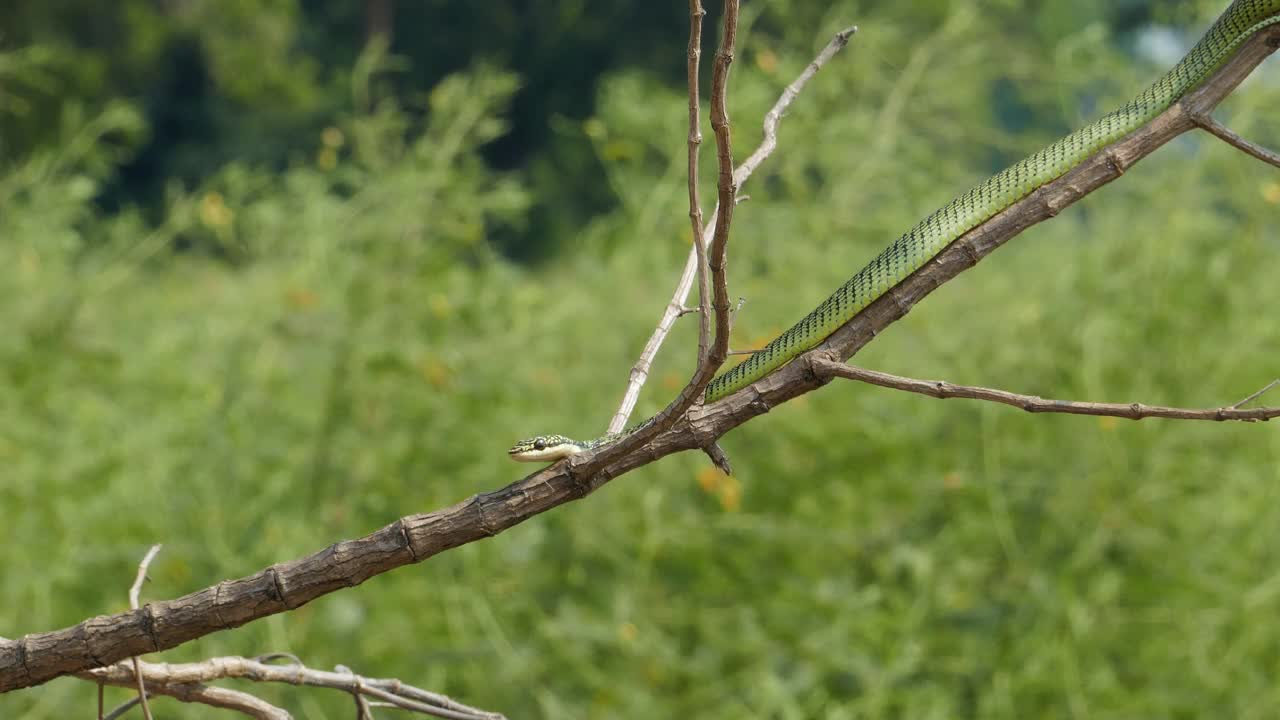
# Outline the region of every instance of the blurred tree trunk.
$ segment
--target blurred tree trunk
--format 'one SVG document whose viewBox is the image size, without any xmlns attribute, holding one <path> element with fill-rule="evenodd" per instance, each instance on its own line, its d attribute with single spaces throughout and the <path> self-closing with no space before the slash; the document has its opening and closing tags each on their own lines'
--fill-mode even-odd
<svg viewBox="0 0 1280 720">
<path fill-rule="evenodd" d="M 394 12 L 393 0 L 366 0 L 365 6 L 366 12 L 366 42 L 381 35 L 389 46 L 392 40 Z"/>
</svg>

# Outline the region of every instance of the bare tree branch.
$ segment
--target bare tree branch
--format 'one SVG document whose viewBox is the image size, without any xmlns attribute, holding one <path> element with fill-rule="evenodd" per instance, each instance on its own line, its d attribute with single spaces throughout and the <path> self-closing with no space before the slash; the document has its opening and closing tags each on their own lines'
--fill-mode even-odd
<svg viewBox="0 0 1280 720">
<path fill-rule="evenodd" d="M 150 689 L 152 695 L 161 695 L 174 698 L 182 702 L 206 705 L 212 707 L 234 711 L 257 720 L 291 720 L 291 715 L 285 710 L 244 692 L 196 683 L 179 683 L 163 685 L 153 684 Z M 104 720 L 112 720 L 121 717 L 139 703 L 139 698 L 135 698 L 119 706 L 106 715 Z M 132 686 L 135 682 L 133 672 L 128 672 L 129 677 L 120 683 L 108 683 Z"/>
<path fill-rule="evenodd" d="M 742 164 L 735 172 L 735 182 L 741 187 L 762 162 L 770 156 L 777 146 L 777 131 L 783 115 L 805 86 L 823 66 L 847 45 L 851 38 L 858 30 L 857 26 L 851 26 L 838 32 L 792 83 L 786 87 L 777 102 L 765 115 L 763 126 L 763 140 L 757 148 Z M 746 199 L 740 196 L 739 201 Z"/>
<path fill-rule="evenodd" d="M 132 673 L 126 671 L 113 677 L 107 673 L 111 667 L 80 673 L 78 677 L 95 682 L 98 688 L 98 717 L 110 720 L 121 717 L 135 706 L 141 705 L 144 717 L 150 720 L 153 716 L 149 705 L 144 666 L 151 667 L 151 663 L 144 663 L 135 655 L 128 660 Z M 152 682 L 151 693 L 173 697 L 183 702 L 202 704 L 235 711 L 258 720 L 291 720 L 288 712 L 247 693 L 223 688 L 209 687 L 197 682 L 168 683 Z M 149 566 L 162 548 L 160 543 L 151 546 L 140 562 L 129 595 L 130 608 L 137 610 L 139 606 L 141 589 L 148 576 Z M 114 709 L 104 717 L 102 689 L 108 684 L 137 688 L 138 696 Z M 124 662 L 112 667 L 125 668 Z"/>
<path fill-rule="evenodd" d="M 703 216 L 699 196 L 698 164 L 699 150 L 702 139 L 700 127 L 699 96 L 699 79 L 702 19 L 705 14 L 700 0 L 689 0 L 690 10 L 690 35 L 688 48 L 687 81 L 689 104 L 689 122 L 687 179 L 693 248 L 698 264 L 699 298 L 699 330 L 697 354 L 697 362 L 699 366 L 706 362 L 710 351 L 711 333 L 711 317 L 708 303 L 711 296 L 706 249 L 702 241 L 703 229 Z"/>
<path fill-rule="evenodd" d="M 1188 409 L 1131 403 L 1127 404 L 1072 401 L 1049 399 L 983 387 L 957 385 L 946 381 L 914 379 L 866 369 L 824 359 L 814 359 L 813 368 L 820 375 L 854 380 L 882 387 L 926 395 L 939 399 L 962 398 L 987 401 L 1013 406 L 1032 413 L 1058 413 L 1115 417 L 1136 420 L 1152 417 L 1169 419 L 1255 422 L 1280 417 L 1280 407 L 1242 409 L 1237 407 L 1258 397 L 1278 383 L 1274 382 L 1234 406 L 1208 409 Z"/>
<path fill-rule="evenodd" d="M 695 404 L 700 403 L 705 389 L 725 360 L 730 330 L 729 305 L 725 272 L 725 259 L 736 189 L 733 179 L 733 165 L 727 105 L 727 89 L 729 70 L 734 54 L 740 0 L 724 0 L 722 8 L 722 35 L 713 66 L 711 97 L 711 122 L 716 138 L 718 163 L 720 168 L 717 185 L 721 210 L 717 217 L 706 266 L 710 269 L 715 323 L 714 339 L 705 357 L 701 358 L 690 380 L 675 398 L 642 427 L 600 450 L 601 458 L 623 456 L 639 448 L 680 420 Z M 576 465 L 570 459 L 565 461 L 571 475 L 575 474 Z"/>
<path fill-rule="evenodd" d="M 677 319 L 698 309 L 684 306 L 700 266 L 706 266 L 698 247 L 693 247 L 690 252 L 672 298 L 629 375 L 628 384 L 620 406 L 611 419 L 607 432 L 615 433 L 622 431 L 636 404 L 641 390 L 646 382 L 653 361 Z M 822 67 L 847 45 L 851 37 L 857 30 L 855 25 L 837 33 L 791 84 L 787 86 L 764 119 L 762 142 L 734 172 L 734 181 L 739 190 L 777 147 L 778 128 L 785 112 L 807 84 Z M 701 225 L 701 246 L 709 245 L 718 214 L 719 204 L 710 216 L 711 226 Z M 740 194 L 735 202 L 741 202 L 748 197 Z"/>
<path fill-rule="evenodd" d="M 1196 125 L 1236 148 L 1258 159 L 1275 167 L 1280 167 L 1280 155 L 1266 148 L 1256 144 L 1240 136 L 1219 122 L 1206 112 L 1192 115 L 1192 120 Z"/>
<path fill-rule="evenodd" d="M 210 704 L 209 698 L 217 699 L 219 703 L 237 701 L 244 708 L 261 708 L 262 704 L 251 704 L 244 701 L 243 696 L 262 702 L 245 692 L 234 695 L 213 694 L 209 691 L 220 690 L 205 683 L 231 679 L 333 689 L 353 694 L 363 702 L 364 697 L 374 698 L 401 709 L 451 720 L 505 720 L 504 716 L 465 705 L 445 696 L 408 685 L 397 679 L 366 678 L 340 666 L 336 671 L 321 671 L 296 663 L 288 665 L 273 665 L 268 662 L 274 655 L 254 659 L 234 656 L 214 658 L 194 663 L 168 664 L 141 662 L 141 672 L 153 694 L 169 695 L 188 702 Z M 117 686 L 132 686 L 138 678 L 132 666 L 125 662 L 78 673 L 80 678 Z M 275 708 L 280 715 L 263 715 L 263 717 L 288 717 L 287 712 Z"/>
<path fill-rule="evenodd" d="M 738 185 L 734 177 L 730 122 L 727 103 L 727 88 L 730 67 L 734 59 L 738 16 L 738 0 L 724 0 L 722 37 L 713 66 L 710 121 L 716 139 L 719 174 L 717 183 L 719 208 L 707 263 L 711 276 L 712 304 L 715 320 L 715 338 L 710 348 L 698 369 L 708 377 L 695 390 L 699 396 L 726 358 L 731 327 L 731 304 L 727 288 L 727 247 L 736 201 Z"/>
<path fill-rule="evenodd" d="M 17 640 L 0 640 L 0 692 L 40 684 L 61 675 L 81 672 L 136 655 L 173 647 L 195 638 L 298 607 L 328 593 L 359 584 L 376 575 L 498 533 L 563 504 L 581 498 L 626 472 L 676 452 L 707 447 L 723 434 L 786 401 L 816 389 L 831 380 L 815 370 L 816 360 L 840 361 L 850 357 L 932 291 L 969 268 L 1029 226 L 1043 221 L 1119 176 L 1126 169 L 1173 138 L 1195 127 L 1192 115 L 1212 109 L 1280 43 L 1280 27 L 1272 26 L 1251 38 L 1199 88 L 1148 123 L 958 238 L 931 260 L 849 321 L 819 346 L 773 374 L 712 405 L 701 405 L 672 418 L 641 445 L 631 445 L 619 453 L 617 444 L 541 469 L 501 489 L 477 495 L 456 505 L 427 513 L 407 516 L 362 538 L 338 542 L 316 553 L 171 600 L 149 603 L 140 609 L 90 619 L 64 629 L 27 635 Z"/>
<path fill-rule="evenodd" d="M 357 720 L 373 720 L 371 705 L 361 693 L 362 680 L 359 678 L 355 679 L 356 688 L 352 693 L 357 713 Z M 350 669 L 342 665 L 337 665 L 334 670 L 346 674 L 355 675 Z"/>
</svg>

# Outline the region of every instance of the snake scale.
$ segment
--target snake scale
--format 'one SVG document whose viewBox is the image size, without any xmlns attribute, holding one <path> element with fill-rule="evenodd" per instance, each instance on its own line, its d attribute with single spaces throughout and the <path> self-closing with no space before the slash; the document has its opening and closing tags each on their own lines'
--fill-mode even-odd
<svg viewBox="0 0 1280 720">
<path fill-rule="evenodd" d="M 739 365 L 716 377 L 706 389 L 705 402 L 713 402 L 744 388 L 812 348 L 939 253 L 948 244 L 1042 186 L 1059 177 L 1100 150 L 1150 121 L 1195 87 L 1221 66 L 1246 39 L 1265 27 L 1280 21 L 1280 0 L 1234 0 L 1198 42 L 1173 68 L 1130 102 L 1001 171 L 932 213 L 886 248 L 806 316 Z M 509 450 L 509 456 L 519 461 L 540 462 L 559 459 L 615 440 L 645 425 L 648 420 L 620 434 L 607 435 L 590 441 L 578 441 L 558 435 L 540 436 L 521 441 Z"/>
</svg>

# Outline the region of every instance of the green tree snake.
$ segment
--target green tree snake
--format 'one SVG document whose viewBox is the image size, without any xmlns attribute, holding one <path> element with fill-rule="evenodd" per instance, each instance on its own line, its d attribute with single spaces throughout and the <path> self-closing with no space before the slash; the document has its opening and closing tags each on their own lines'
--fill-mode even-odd
<svg viewBox="0 0 1280 720">
<path fill-rule="evenodd" d="M 708 404 L 725 397 L 762 378 L 819 343 L 965 233 L 1153 119 L 1213 73 L 1252 34 L 1280 20 L 1280 0 L 1235 0 L 1195 45 L 1173 68 L 1130 102 L 1001 171 L 932 213 L 886 248 L 807 315 L 741 363 L 713 379 L 704 395 Z M 556 460 L 609 443 L 651 422 L 647 420 L 622 433 L 607 435 L 588 441 L 578 441 L 559 435 L 540 436 L 520 441 L 509 450 L 509 456 L 517 461 L 543 462 Z"/>
</svg>

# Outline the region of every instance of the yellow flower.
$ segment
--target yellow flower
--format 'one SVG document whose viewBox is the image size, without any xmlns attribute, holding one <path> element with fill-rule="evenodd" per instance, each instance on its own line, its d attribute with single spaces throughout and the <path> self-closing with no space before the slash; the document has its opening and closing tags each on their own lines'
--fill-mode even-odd
<svg viewBox="0 0 1280 720">
<path fill-rule="evenodd" d="M 452 377 L 452 373 L 450 369 L 447 365 L 435 358 L 427 358 L 420 363 L 420 370 L 425 380 L 434 387 L 439 388 L 445 388 L 450 384 Z"/>
<path fill-rule="evenodd" d="M 601 139 L 607 135 L 607 129 L 603 122 L 597 118 L 593 117 L 583 121 L 582 126 L 583 132 L 589 137 L 595 139 Z"/>
<path fill-rule="evenodd" d="M 728 512 L 735 512 L 741 508 L 742 487 L 740 483 L 735 477 L 727 475 L 713 467 L 707 466 L 698 472 L 696 479 L 701 489 L 708 494 L 715 496 L 724 510 Z"/>
<path fill-rule="evenodd" d="M 762 71 L 771 74 L 775 72 L 778 64 L 777 57 L 771 50 L 765 49 L 758 52 L 755 57 L 756 64 Z"/>
<path fill-rule="evenodd" d="M 222 196 L 217 192 L 212 191 L 205 193 L 201 200 L 199 210 L 199 216 L 202 223 L 208 227 L 221 228 L 230 225 L 234 217 L 232 210 L 226 206 Z"/>
<path fill-rule="evenodd" d="M 324 129 L 321 134 L 321 139 L 324 146 L 328 148 L 339 148 L 344 144 L 345 140 L 344 136 L 341 130 L 331 126 Z"/>
<path fill-rule="evenodd" d="M 706 466 L 697 473 L 696 479 L 698 484 L 705 493 L 712 494 L 720 487 L 721 481 L 725 476 L 722 472 L 711 466 Z"/>
<path fill-rule="evenodd" d="M 428 307 L 432 315 L 437 319 L 444 319 L 450 314 L 452 309 L 449 299 L 446 295 L 438 293 L 433 293 L 428 298 Z"/>
<path fill-rule="evenodd" d="M 720 487 L 719 498 L 722 508 L 727 512 L 736 512 L 741 508 L 742 487 L 738 480 L 732 476 L 725 476 Z"/>
<path fill-rule="evenodd" d="M 317 302 L 318 298 L 316 294 L 308 289 L 300 288 L 295 288 L 289 290 L 286 294 L 286 298 L 289 305 L 295 308 L 302 309 L 312 308 Z"/>
<path fill-rule="evenodd" d="M 323 147 L 318 151 L 316 163 L 322 170 L 329 171 L 334 169 L 337 164 L 337 154 L 334 148 L 330 147 Z"/>
<path fill-rule="evenodd" d="M 1272 181 L 1267 183 L 1262 186 L 1262 195 L 1265 200 L 1272 204 L 1280 204 L 1280 183 Z"/>
</svg>

